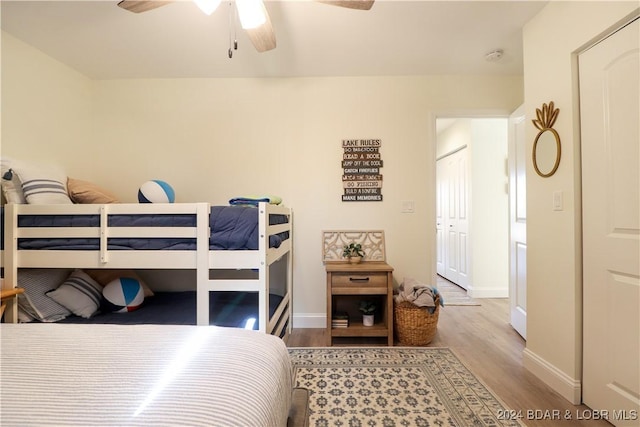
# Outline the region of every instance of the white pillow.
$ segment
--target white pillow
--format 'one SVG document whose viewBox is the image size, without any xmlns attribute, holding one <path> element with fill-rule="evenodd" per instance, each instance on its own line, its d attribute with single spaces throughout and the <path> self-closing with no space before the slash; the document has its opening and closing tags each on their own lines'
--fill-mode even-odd
<svg viewBox="0 0 640 427">
<path fill-rule="evenodd" d="M 64 171 L 54 166 L 24 165 L 20 165 L 14 169 L 18 174 L 22 185 L 22 189 L 27 203 L 32 204 L 73 204 L 68 195 L 67 186 L 67 177 Z"/>
<path fill-rule="evenodd" d="M 17 162 L 11 159 L 3 158 L 0 161 L 0 176 L 2 191 L 2 193 L 7 203 L 25 204 L 26 200 L 22 190 L 22 185 L 19 176 L 13 169 L 17 164 Z"/>
<path fill-rule="evenodd" d="M 47 293 L 46 295 L 76 315 L 85 318 L 90 318 L 99 310 L 102 299 L 102 287 L 86 273 L 81 270 L 74 270 L 69 276 L 58 288 Z"/>
</svg>

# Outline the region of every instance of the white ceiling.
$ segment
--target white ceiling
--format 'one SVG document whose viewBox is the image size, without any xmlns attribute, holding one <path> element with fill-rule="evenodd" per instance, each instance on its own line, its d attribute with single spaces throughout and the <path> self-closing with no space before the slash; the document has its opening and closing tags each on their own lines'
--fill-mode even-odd
<svg viewBox="0 0 640 427">
<path fill-rule="evenodd" d="M 310 1 L 288 1 L 266 0 L 266 6 L 276 32 L 277 46 L 273 51 L 257 53 L 238 24 L 237 37 L 239 48 L 229 60 L 228 53 L 230 34 L 229 3 L 225 1 L 212 16 L 206 16 L 191 1 L 178 1 L 142 14 L 135 14 L 117 7 L 117 1 L 3 1 L 1 5 L 1 21 L 3 30 L 94 79 L 204 77 L 257 77 L 476 74 L 522 75 L 522 44 L 521 29 L 526 22 L 545 6 L 546 1 L 415 1 L 377 0 L 370 11 L 353 10 Z M 505 50 L 503 58 L 496 63 L 483 59 L 487 53 L 497 48 Z"/>
</svg>

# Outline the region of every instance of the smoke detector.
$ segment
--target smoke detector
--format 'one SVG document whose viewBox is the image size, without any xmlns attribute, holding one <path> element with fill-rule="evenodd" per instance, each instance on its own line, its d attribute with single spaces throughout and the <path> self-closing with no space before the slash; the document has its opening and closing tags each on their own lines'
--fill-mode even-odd
<svg viewBox="0 0 640 427">
<path fill-rule="evenodd" d="M 495 49 L 485 55 L 485 60 L 489 61 L 490 62 L 495 62 L 499 61 L 502 57 L 504 53 L 502 49 Z"/>
</svg>

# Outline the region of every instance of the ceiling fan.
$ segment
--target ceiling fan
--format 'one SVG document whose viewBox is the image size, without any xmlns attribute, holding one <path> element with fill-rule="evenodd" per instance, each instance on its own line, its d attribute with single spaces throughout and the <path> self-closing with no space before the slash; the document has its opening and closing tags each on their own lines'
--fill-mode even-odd
<svg viewBox="0 0 640 427">
<path fill-rule="evenodd" d="M 258 52 L 263 52 L 271 50 L 276 47 L 276 43 L 275 34 L 267 11 L 264 4 L 263 0 L 235 0 L 238 15 L 241 25 L 246 32 L 252 43 Z M 165 5 L 173 2 L 173 0 L 121 0 L 118 4 L 119 7 L 135 13 L 145 12 Z M 370 10 L 375 0 L 315 0 L 322 3 L 348 8 L 362 10 Z M 193 0 L 205 13 L 209 15 L 214 12 L 221 0 Z M 231 58 L 231 49 L 229 55 Z"/>
</svg>

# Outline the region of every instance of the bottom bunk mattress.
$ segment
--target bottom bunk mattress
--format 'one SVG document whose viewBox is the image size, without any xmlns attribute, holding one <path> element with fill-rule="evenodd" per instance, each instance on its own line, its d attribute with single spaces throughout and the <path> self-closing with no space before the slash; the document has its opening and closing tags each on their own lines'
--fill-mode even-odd
<svg viewBox="0 0 640 427">
<path fill-rule="evenodd" d="M 2 349 L 1 356 L 0 425 L 58 425 L 107 426 L 187 425 L 194 426 L 286 426 L 293 384 L 291 364 L 286 347 L 280 338 L 258 332 L 232 328 L 174 325 L 82 325 L 38 324 L 3 324 L 0 339 Z"/>
<path fill-rule="evenodd" d="M 184 291 L 182 292 L 156 292 L 154 297 L 146 298 L 141 307 L 134 311 L 121 313 L 115 312 L 97 314 L 88 319 L 72 315 L 59 322 L 68 323 L 141 324 L 182 325 L 196 325 L 196 291 Z M 209 304 L 211 325 L 250 329 L 259 329 L 258 302 L 258 292 L 211 292 Z M 269 318 L 273 315 L 283 298 L 279 295 L 269 294 Z"/>
</svg>

